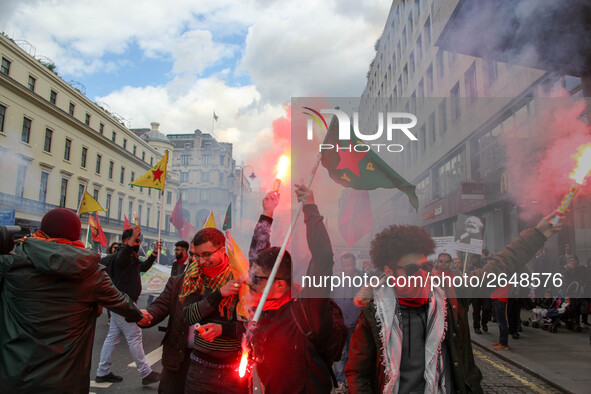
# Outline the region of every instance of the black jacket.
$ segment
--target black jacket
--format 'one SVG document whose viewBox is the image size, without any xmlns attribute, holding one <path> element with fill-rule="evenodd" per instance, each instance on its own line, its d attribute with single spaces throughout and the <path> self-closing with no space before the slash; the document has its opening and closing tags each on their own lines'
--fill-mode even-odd
<svg viewBox="0 0 591 394">
<path fill-rule="evenodd" d="M 156 325 L 169 316 L 168 324 L 165 335 L 162 341 L 163 348 L 162 359 L 163 367 L 175 371 L 177 371 L 185 357 L 185 352 L 192 350 L 187 348 L 188 326 L 183 319 L 183 304 L 178 300 L 178 295 L 182 289 L 182 285 L 184 278 L 184 274 L 170 277 L 164 290 L 147 309 L 148 313 L 152 315 L 153 319 L 149 327 Z"/>
<path fill-rule="evenodd" d="M 129 245 L 125 245 L 117 250 L 114 254 L 104 257 L 101 261 L 102 264 L 108 267 L 107 269 L 115 286 L 122 292 L 128 294 L 133 301 L 137 302 L 142 289 L 140 272 L 145 272 L 149 270 L 157 258 L 157 254 L 153 253 L 143 262 L 139 259 L 137 255 Z"/>
<path fill-rule="evenodd" d="M 128 297 L 117 290 L 99 262 L 99 255 L 76 247 L 29 238 L 16 246 L 14 255 L 0 255 L 0 391 L 4 393 L 89 393 L 91 359 L 98 305 L 102 305 L 123 316 L 129 321 L 139 321 L 143 316 Z"/>
<path fill-rule="evenodd" d="M 253 336 L 254 351 L 257 363 L 257 371 L 267 394 L 284 393 L 331 393 L 332 385 L 330 368 L 320 355 L 311 341 L 298 329 L 291 310 L 300 306 L 295 303 L 302 303 L 305 312 L 309 319 L 315 337 L 321 341 L 329 339 L 332 326 L 332 316 L 330 312 L 330 288 L 309 288 L 302 289 L 301 298 L 289 302 L 278 309 L 263 312 Z M 334 262 L 330 239 L 317 206 L 308 204 L 303 207 L 308 243 L 312 256 L 307 275 L 331 275 Z M 255 246 L 260 249 L 268 246 L 268 240 L 266 245 L 259 243 Z M 257 253 L 251 250 L 248 256 L 252 259 Z M 255 234 L 261 229 L 255 229 Z M 301 316 L 298 312 L 294 316 Z"/>
</svg>

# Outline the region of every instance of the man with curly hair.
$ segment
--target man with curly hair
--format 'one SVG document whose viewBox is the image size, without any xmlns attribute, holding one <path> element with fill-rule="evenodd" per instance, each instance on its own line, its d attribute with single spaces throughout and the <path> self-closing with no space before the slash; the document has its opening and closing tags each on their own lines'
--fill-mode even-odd
<svg viewBox="0 0 591 394">
<path fill-rule="evenodd" d="M 371 245 L 371 258 L 374 265 L 383 274 L 379 285 L 374 288 L 364 288 L 356 299 L 357 305 L 363 308 L 352 338 L 346 372 L 350 393 L 482 393 L 481 383 L 482 375 L 475 363 L 471 346 L 467 311 L 471 296 L 476 296 L 471 288 L 436 287 L 431 291 L 428 273 L 420 268 L 434 249 L 434 243 L 427 231 L 415 226 L 399 226 L 393 225 L 376 235 Z M 546 240 L 562 228 L 561 224 L 553 226 L 549 222 L 555 214 L 551 214 L 540 221 L 535 228 L 523 231 L 519 237 L 481 269 L 472 273 L 480 276 L 485 273 L 512 273 L 529 261 L 544 244 Z M 410 277 L 423 279 L 423 286 L 414 286 Z"/>
</svg>

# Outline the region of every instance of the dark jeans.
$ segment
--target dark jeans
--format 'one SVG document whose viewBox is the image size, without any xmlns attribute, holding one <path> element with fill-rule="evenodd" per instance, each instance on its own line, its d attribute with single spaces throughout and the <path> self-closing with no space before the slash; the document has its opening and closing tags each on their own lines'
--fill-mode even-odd
<svg viewBox="0 0 591 394">
<path fill-rule="evenodd" d="M 191 363 L 190 356 L 191 350 L 187 348 L 184 359 L 181 363 L 177 371 L 172 370 L 164 367 L 162 370 L 158 391 L 159 394 L 183 394 L 185 391 L 185 382 L 190 364 Z"/>
<path fill-rule="evenodd" d="M 491 309 L 491 300 L 488 298 L 477 298 L 472 300 L 473 314 L 473 325 L 475 329 L 479 329 L 481 325 L 486 325 L 490 321 Z"/>
<path fill-rule="evenodd" d="M 508 332 L 512 335 L 518 332 L 518 329 L 521 325 L 520 310 L 521 312 L 522 300 L 519 298 L 508 298 L 507 309 Z"/>
<path fill-rule="evenodd" d="M 243 378 L 240 378 L 236 370 L 238 365 L 227 368 L 217 368 L 204 365 L 199 363 L 194 360 L 191 360 L 185 383 L 185 394 L 215 394 L 219 393 L 230 394 L 249 394 L 250 374 L 245 375 Z"/>
<path fill-rule="evenodd" d="M 333 367 L 334 372 L 337 380 L 337 382 L 346 382 L 346 377 L 344 372 L 345 366 L 348 360 L 349 349 L 350 347 L 350 343 L 355 327 L 348 327 L 348 335 L 341 357 L 339 361 L 334 362 Z"/>
<path fill-rule="evenodd" d="M 500 301 L 501 300 L 492 299 L 492 305 L 495 315 L 495 317 L 499 327 L 499 341 L 501 345 L 508 346 L 508 326 L 506 314 L 507 303 Z"/>
</svg>

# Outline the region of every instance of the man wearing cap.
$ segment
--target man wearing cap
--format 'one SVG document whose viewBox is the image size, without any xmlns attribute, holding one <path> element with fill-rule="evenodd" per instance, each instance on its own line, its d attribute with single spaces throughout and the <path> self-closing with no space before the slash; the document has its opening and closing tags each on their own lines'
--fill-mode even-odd
<svg viewBox="0 0 591 394">
<path fill-rule="evenodd" d="M 0 387 L 3 392 L 84 393 L 89 392 L 91 358 L 96 318 L 102 305 L 132 322 L 140 321 L 142 316 L 129 297 L 116 289 L 103 266 L 99 264 L 99 255 L 85 250 L 80 238 L 81 222 L 76 213 L 64 208 L 58 208 L 48 212 L 42 219 L 40 230 L 28 238 L 18 241 L 13 254 L 0 256 L 0 361 Z"/>
</svg>

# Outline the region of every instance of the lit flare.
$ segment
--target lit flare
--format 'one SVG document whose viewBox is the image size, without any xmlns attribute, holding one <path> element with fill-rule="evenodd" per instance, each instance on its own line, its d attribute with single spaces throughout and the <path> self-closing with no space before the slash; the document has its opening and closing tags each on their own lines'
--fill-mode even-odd
<svg viewBox="0 0 591 394">
<path fill-rule="evenodd" d="M 274 182 L 273 191 L 275 192 L 279 192 L 279 190 L 282 179 L 286 176 L 289 165 L 289 161 L 290 162 L 288 157 L 284 155 L 282 155 L 279 160 L 278 164 L 277 165 L 277 173 L 276 178 Z"/>
<path fill-rule="evenodd" d="M 242 378 L 245 376 L 247 368 L 248 360 L 248 351 L 246 350 L 244 350 L 242 354 L 238 371 L 239 373 L 239 377 Z"/>
<path fill-rule="evenodd" d="M 575 167 L 569 176 L 575 183 L 564 197 L 556 211 L 556 216 L 549 222 L 554 225 L 558 224 L 561 218 L 565 215 L 573 201 L 584 181 L 591 171 L 591 143 L 579 147 L 577 151 L 573 156 L 577 163 Z"/>
</svg>

